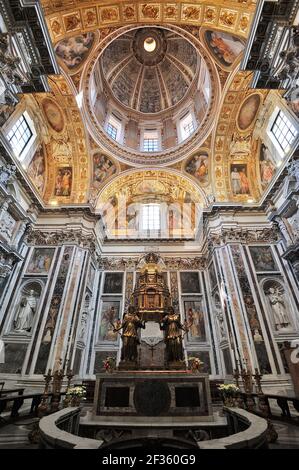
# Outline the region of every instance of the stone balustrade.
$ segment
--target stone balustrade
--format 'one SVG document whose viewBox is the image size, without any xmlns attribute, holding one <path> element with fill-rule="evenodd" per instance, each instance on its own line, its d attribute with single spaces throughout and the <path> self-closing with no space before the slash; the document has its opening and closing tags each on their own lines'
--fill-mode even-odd
<svg viewBox="0 0 299 470">
<path fill-rule="evenodd" d="M 227 417 L 228 425 L 228 430 L 231 435 L 218 439 L 198 442 L 198 449 L 243 449 L 248 448 L 255 449 L 268 447 L 267 440 L 267 420 L 239 408 L 232 408 L 224 407 L 224 411 Z M 79 420 L 80 408 L 65 408 L 65 409 L 41 419 L 39 424 L 40 432 L 40 448 L 80 449 L 99 449 L 102 445 L 104 441 L 80 437 L 77 435 L 79 428 Z"/>
</svg>

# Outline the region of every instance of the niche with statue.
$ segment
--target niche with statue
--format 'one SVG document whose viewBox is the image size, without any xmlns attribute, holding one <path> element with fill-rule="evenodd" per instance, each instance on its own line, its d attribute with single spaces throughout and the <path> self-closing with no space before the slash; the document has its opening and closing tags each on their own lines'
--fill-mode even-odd
<svg viewBox="0 0 299 470">
<path fill-rule="evenodd" d="M 39 282 L 33 281 L 35 282 L 27 282 L 21 287 L 19 295 L 17 297 L 15 305 L 13 311 L 12 320 L 10 326 L 9 334 L 20 334 L 31 335 L 35 321 L 41 295 L 42 286 Z"/>
<path fill-rule="evenodd" d="M 263 284 L 263 289 L 267 305 L 267 309 L 269 313 L 269 317 L 274 329 L 275 333 L 281 334 L 293 331 L 292 316 L 292 309 L 290 300 L 287 292 L 283 283 L 275 279 L 267 279 Z"/>
</svg>

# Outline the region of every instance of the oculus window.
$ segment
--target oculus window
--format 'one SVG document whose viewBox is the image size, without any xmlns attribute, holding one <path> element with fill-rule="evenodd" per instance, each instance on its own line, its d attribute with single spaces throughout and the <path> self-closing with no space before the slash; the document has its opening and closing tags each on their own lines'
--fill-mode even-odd
<svg viewBox="0 0 299 470">
<path fill-rule="evenodd" d="M 21 115 L 19 119 L 16 122 L 8 133 L 7 138 L 16 156 L 19 157 L 26 147 L 31 139 L 33 135 L 32 131 L 24 115 Z"/>
<path fill-rule="evenodd" d="M 160 208 L 159 204 L 145 204 L 142 208 L 142 230 L 160 230 Z"/>
<path fill-rule="evenodd" d="M 296 137 L 298 132 L 291 122 L 282 111 L 279 111 L 272 126 L 271 131 L 276 141 L 279 145 L 285 154 L 290 150 L 292 144 Z"/>
</svg>

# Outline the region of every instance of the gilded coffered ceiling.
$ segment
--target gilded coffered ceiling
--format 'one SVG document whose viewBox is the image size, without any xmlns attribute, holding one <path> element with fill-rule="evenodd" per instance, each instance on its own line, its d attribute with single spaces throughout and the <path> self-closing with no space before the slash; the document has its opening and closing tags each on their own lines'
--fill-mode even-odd
<svg viewBox="0 0 299 470">
<path fill-rule="evenodd" d="M 181 201 L 189 194 L 205 208 L 212 201 L 246 202 L 249 197 L 255 201 L 259 200 L 266 186 L 261 184 L 260 167 L 261 142 L 254 135 L 255 124 L 268 91 L 249 89 L 250 73 L 238 70 L 256 6 L 255 1 L 203 1 L 194 3 L 172 2 L 83 2 L 78 0 L 54 1 L 43 0 L 42 3 L 61 75 L 50 76 L 51 93 L 34 95 L 33 99 L 40 125 L 44 130 L 41 145 L 27 169 L 31 180 L 46 203 L 62 205 L 88 203 L 97 211 L 99 201 L 105 201 L 122 191 L 136 198 L 135 192 L 143 176 L 149 183 L 144 194 L 145 199 L 157 197 L 157 187 L 161 184 L 161 197 L 173 185 L 178 189 L 177 200 Z M 201 116 L 198 127 L 190 138 L 155 154 L 145 154 L 124 144 L 121 146 L 107 137 L 91 104 L 91 81 L 96 71 L 100 69 L 104 95 L 115 99 L 126 111 L 128 119 L 141 115 L 165 113 L 166 119 L 173 116 L 177 103 L 183 102 L 197 85 L 202 61 L 206 64 L 210 86 L 209 99 Z M 154 38 L 158 46 L 155 63 L 148 63 L 146 53 L 139 51 L 144 31 Z M 243 183 L 237 192 L 231 177 L 235 172 Z M 37 163 L 43 161 L 43 175 L 36 171 Z M 179 76 L 176 89 L 170 78 L 175 75 Z"/>
</svg>

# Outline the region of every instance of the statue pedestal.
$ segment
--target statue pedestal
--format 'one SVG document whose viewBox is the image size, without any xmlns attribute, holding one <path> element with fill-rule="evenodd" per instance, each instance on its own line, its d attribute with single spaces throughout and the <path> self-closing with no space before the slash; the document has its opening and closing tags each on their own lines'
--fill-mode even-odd
<svg viewBox="0 0 299 470">
<path fill-rule="evenodd" d="M 189 420 L 202 418 L 206 421 L 213 420 L 212 408 L 208 374 L 195 374 L 190 371 L 126 371 L 117 371 L 109 374 L 101 373 L 96 375 L 96 382 L 93 413 L 94 419 L 107 416 L 111 417 L 128 416 L 138 420 L 145 416 L 157 417 L 157 423 L 162 418 L 175 419 L 183 421 L 188 416 Z"/>
</svg>

